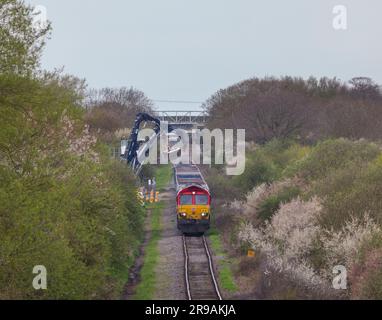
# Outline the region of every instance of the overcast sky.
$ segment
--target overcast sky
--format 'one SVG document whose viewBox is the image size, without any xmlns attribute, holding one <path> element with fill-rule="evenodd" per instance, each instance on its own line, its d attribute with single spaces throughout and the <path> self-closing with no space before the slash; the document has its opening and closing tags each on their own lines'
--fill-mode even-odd
<svg viewBox="0 0 382 320">
<path fill-rule="evenodd" d="M 336 76 L 344 81 L 356 76 L 368 76 L 382 84 L 382 0 L 187 0 L 27 0 L 32 4 L 46 7 L 49 20 L 54 24 L 52 38 L 48 43 L 42 62 L 44 68 L 51 70 L 64 65 L 66 72 L 86 79 L 90 87 L 100 88 L 105 87 L 133 86 L 143 91 L 153 100 L 172 100 L 203 101 L 220 89 L 250 77 L 277 76 L 287 75 L 307 77 L 311 76 Z M 334 30 L 333 25 L 333 8 L 337 5 L 346 5 L 348 30 Z M 197 104 L 173 104 L 156 102 L 159 109 L 198 108 Z"/>
</svg>

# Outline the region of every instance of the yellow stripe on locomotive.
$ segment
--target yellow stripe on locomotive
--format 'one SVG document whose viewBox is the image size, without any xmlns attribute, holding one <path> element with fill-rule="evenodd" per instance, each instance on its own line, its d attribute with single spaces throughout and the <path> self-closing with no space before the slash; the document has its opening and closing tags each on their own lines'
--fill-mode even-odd
<svg viewBox="0 0 382 320">
<path fill-rule="evenodd" d="M 210 206 L 208 205 L 199 205 L 195 206 L 189 205 L 180 205 L 182 206 L 178 206 L 177 212 L 179 216 L 179 218 L 194 219 L 199 220 L 201 219 L 208 220 L 210 216 Z"/>
</svg>

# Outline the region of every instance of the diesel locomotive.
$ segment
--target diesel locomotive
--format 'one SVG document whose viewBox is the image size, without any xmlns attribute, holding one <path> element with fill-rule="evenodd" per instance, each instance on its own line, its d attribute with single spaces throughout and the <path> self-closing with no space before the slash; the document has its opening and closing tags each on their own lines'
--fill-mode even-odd
<svg viewBox="0 0 382 320">
<path fill-rule="evenodd" d="M 176 205 L 177 223 L 178 229 L 187 234 L 202 234 L 210 228 L 211 210 L 211 197 L 208 186 L 203 177 L 198 167 L 193 164 L 180 164 L 174 166 L 174 173 L 176 188 Z"/>
</svg>

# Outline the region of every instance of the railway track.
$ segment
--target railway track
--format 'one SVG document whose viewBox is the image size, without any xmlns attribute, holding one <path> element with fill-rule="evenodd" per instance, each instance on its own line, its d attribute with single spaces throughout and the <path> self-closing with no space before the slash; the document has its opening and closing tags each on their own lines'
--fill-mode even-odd
<svg viewBox="0 0 382 320">
<path fill-rule="evenodd" d="M 199 237 L 183 236 L 183 242 L 185 261 L 185 275 L 186 291 L 188 300 L 222 300 L 222 299 L 214 272 L 211 254 L 205 237 Z"/>
</svg>

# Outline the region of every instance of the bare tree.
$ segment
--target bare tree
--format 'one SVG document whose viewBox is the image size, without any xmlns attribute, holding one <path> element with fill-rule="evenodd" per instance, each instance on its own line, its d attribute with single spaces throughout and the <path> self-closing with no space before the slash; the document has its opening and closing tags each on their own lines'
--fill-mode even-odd
<svg viewBox="0 0 382 320">
<path fill-rule="evenodd" d="M 247 132 L 247 139 L 255 141 L 259 143 L 264 143 L 274 138 L 287 138 L 301 134 L 305 126 L 308 122 L 307 114 L 308 108 L 311 104 L 311 98 L 302 90 L 298 91 L 295 87 L 304 88 L 305 84 L 299 80 L 294 83 L 294 79 L 290 78 L 282 81 L 272 78 L 261 80 L 255 78 L 241 83 L 225 90 L 220 91 L 206 102 L 205 108 L 210 113 L 211 119 L 210 127 L 221 127 L 244 128 Z"/>
<path fill-rule="evenodd" d="M 352 79 L 349 82 L 352 87 L 352 92 L 354 93 L 355 97 L 359 97 L 364 99 L 367 98 L 375 99 L 376 98 L 381 98 L 381 92 L 379 86 L 375 83 L 374 83 L 372 79 L 367 77 L 356 77 Z"/>
<path fill-rule="evenodd" d="M 92 130 L 99 130 L 107 141 L 113 140 L 115 131 L 121 129 L 130 128 L 134 121 L 137 113 L 144 112 L 153 113 L 153 103 L 146 97 L 144 93 L 133 88 L 127 88 L 123 87 L 118 89 L 106 88 L 99 90 L 93 90 L 89 91 L 86 102 L 87 114 L 86 118 Z"/>
<path fill-rule="evenodd" d="M 244 81 L 217 92 L 203 106 L 210 115 L 209 128 L 244 128 L 247 132 L 247 139 L 259 143 L 264 143 L 274 138 L 284 139 L 298 137 L 304 141 L 311 142 L 328 137 L 346 137 L 354 139 L 364 138 L 377 139 L 382 139 L 382 99 L 378 85 L 368 78 L 355 78 L 351 80 L 349 85 L 336 79 L 325 78 L 317 79 L 312 77 L 307 80 L 300 78 L 284 77 L 280 79 L 274 78 L 267 78 L 263 79 L 255 78 Z"/>
</svg>

